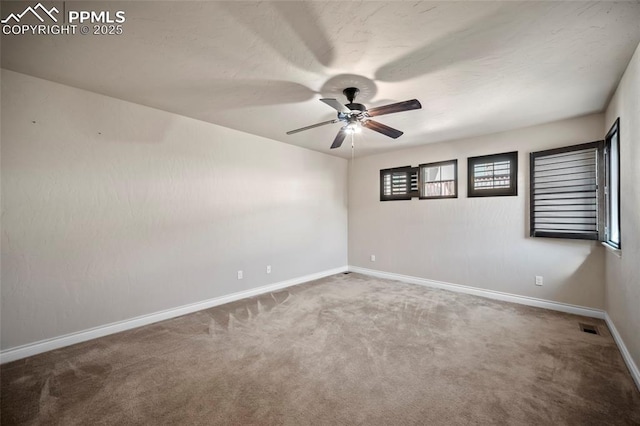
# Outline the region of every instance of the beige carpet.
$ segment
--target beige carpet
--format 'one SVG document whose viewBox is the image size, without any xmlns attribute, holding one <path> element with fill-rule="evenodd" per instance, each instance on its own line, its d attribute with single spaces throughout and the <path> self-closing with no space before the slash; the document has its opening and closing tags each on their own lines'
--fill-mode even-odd
<svg viewBox="0 0 640 426">
<path fill-rule="evenodd" d="M 503 424 L 570 425 L 640 424 L 640 396 L 605 325 L 602 321 L 353 274 L 342 274 L 285 290 L 238 302 L 3 365 L 1 369 L 1 425 L 20 424 L 133 424 L 326 425 Z M 579 330 L 579 321 L 597 325 L 603 335 L 590 335 Z"/>
</svg>

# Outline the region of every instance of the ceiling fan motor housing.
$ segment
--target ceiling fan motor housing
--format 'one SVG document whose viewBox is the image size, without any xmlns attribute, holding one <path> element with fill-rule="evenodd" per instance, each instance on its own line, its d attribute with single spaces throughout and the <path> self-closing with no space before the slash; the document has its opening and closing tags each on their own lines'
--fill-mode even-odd
<svg viewBox="0 0 640 426">
<path fill-rule="evenodd" d="M 354 102 L 344 105 L 351 110 L 354 111 L 362 112 L 366 111 L 366 107 L 362 104 L 358 103 L 352 103 Z"/>
</svg>

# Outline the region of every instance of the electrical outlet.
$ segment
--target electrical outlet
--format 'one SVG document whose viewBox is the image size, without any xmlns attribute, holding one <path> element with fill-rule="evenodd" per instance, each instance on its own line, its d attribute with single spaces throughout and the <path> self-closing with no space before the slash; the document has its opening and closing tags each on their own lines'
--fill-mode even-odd
<svg viewBox="0 0 640 426">
<path fill-rule="evenodd" d="M 240 270 L 237 272 L 237 276 L 238 280 L 244 279 L 243 278 L 243 272 L 244 271 Z"/>
<path fill-rule="evenodd" d="M 271 265 L 267 265 L 266 268 L 266 273 L 269 274 L 271 273 Z"/>
<path fill-rule="evenodd" d="M 543 277 L 541 276 L 535 276 L 535 285 L 540 286 L 544 285 L 543 284 Z"/>
<path fill-rule="evenodd" d="M 370 257 L 371 262 L 375 262 L 376 260 L 376 256 L 372 254 Z"/>
</svg>

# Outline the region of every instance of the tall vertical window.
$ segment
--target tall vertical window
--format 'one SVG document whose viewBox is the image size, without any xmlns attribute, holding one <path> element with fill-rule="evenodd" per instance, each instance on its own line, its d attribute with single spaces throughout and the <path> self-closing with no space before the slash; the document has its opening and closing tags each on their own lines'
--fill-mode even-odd
<svg viewBox="0 0 640 426">
<path fill-rule="evenodd" d="M 457 160 L 451 160 L 442 162 L 423 164 L 420 165 L 420 199 L 456 198 L 457 198 Z"/>
<path fill-rule="evenodd" d="M 605 139 L 605 233 L 605 243 L 620 250 L 621 246 L 620 217 L 620 159 L 619 136 L 619 117 L 609 131 Z"/>
</svg>

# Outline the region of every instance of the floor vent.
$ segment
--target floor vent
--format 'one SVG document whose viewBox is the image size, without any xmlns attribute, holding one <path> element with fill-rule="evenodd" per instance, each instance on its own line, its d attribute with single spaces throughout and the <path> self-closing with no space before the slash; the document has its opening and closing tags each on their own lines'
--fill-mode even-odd
<svg viewBox="0 0 640 426">
<path fill-rule="evenodd" d="M 589 324 L 579 323 L 581 331 L 592 334 L 599 335 L 600 335 L 598 328 L 594 325 Z"/>
</svg>

